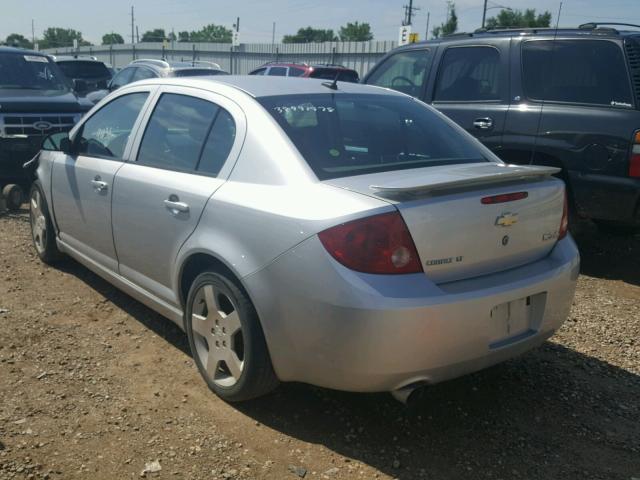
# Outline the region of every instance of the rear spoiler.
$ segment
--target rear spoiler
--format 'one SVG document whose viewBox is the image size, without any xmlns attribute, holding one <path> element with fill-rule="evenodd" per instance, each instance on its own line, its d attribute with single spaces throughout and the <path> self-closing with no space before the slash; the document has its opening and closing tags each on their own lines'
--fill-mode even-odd
<svg viewBox="0 0 640 480">
<path fill-rule="evenodd" d="M 551 176 L 561 171 L 561 168 L 542 166 L 527 166 L 493 163 L 474 163 L 437 168 L 434 172 L 427 168 L 424 173 L 410 177 L 406 177 L 384 185 L 370 185 L 370 189 L 379 193 L 396 194 L 423 194 L 446 190 L 524 180 L 533 180 Z"/>
</svg>

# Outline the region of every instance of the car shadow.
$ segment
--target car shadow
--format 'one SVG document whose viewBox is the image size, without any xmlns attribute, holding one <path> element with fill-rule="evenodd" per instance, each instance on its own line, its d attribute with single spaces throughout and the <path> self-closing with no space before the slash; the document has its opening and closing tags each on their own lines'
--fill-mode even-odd
<svg viewBox="0 0 640 480">
<path fill-rule="evenodd" d="M 620 280 L 640 287 L 640 233 L 635 235 L 618 235 L 605 233 L 599 230 L 589 222 L 583 222 L 573 233 L 581 254 L 581 273 L 594 277 L 615 280 Z"/>
<path fill-rule="evenodd" d="M 341 392 L 295 383 L 283 384 L 274 394 L 233 406 L 250 418 L 290 437 L 321 446 L 339 455 L 326 470 L 311 478 L 342 478 L 343 474 L 368 478 L 358 470 L 365 464 L 396 479 L 474 479 L 561 478 L 628 479 L 640 473 L 640 376 L 608 363 L 549 341 L 534 351 L 487 370 L 420 390 L 412 398 L 409 406 L 402 405 L 387 394 L 364 394 Z M 190 355 L 186 335 L 174 324 L 117 289 L 75 261 L 67 260 L 57 268 L 76 276 L 143 325 L 186 355 Z"/>
</svg>

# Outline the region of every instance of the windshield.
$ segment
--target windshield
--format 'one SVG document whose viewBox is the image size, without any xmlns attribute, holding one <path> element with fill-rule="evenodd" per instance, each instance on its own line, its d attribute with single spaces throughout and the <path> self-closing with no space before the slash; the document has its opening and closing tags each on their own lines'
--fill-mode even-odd
<svg viewBox="0 0 640 480">
<path fill-rule="evenodd" d="M 68 90 L 67 86 L 55 64 L 49 60 L 46 56 L 10 53 L 0 53 L 0 89 L 21 89 L 44 90 Z"/>
<path fill-rule="evenodd" d="M 94 61 L 72 61 L 58 61 L 57 64 L 68 79 L 99 79 L 110 78 L 111 74 L 107 68 L 103 63 Z"/>
<path fill-rule="evenodd" d="M 407 97 L 371 94 L 357 95 L 339 93 L 333 94 L 293 95 L 265 97 L 257 99 L 276 120 L 292 141 L 320 180 L 387 171 L 426 167 L 440 165 L 479 162 L 487 161 L 479 147 L 426 106 L 415 100 Z"/>
</svg>

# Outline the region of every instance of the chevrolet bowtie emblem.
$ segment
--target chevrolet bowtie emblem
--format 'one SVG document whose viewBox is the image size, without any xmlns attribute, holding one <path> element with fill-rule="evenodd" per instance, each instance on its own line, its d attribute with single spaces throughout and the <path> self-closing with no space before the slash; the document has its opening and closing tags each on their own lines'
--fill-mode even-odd
<svg viewBox="0 0 640 480">
<path fill-rule="evenodd" d="M 518 221 L 518 213 L 512 213 L 508 212 L 501 215 L 497 217 L 495 224 L 496 226 L 509 227 L 515 225 Z"/>
</svg>

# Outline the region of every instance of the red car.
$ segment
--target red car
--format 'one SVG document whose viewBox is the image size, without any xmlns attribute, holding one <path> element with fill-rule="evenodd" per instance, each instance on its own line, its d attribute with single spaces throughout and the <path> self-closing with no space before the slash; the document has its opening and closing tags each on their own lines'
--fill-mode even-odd
<svg viewBox="0 0 640 480">
<path fill-rule="evenodd" d="M 322 64 L 310 65 L 303 63 L 270 62 L 250 72 L 249 75 L 289 76 L 296 77 L 306 77 L 333 80 L 337 77 L 338 81 L 357 83 L 359 82 L 359 76 L 357 71 L 348 68 L 341 65 L 327 64 Z"/>
</svg>

